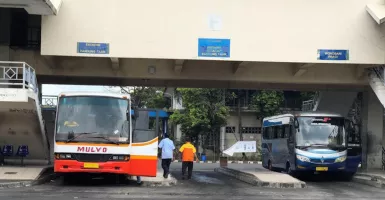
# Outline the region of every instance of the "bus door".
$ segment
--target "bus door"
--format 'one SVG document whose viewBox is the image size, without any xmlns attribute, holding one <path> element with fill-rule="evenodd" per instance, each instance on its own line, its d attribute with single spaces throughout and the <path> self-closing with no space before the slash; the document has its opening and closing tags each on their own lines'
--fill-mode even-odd
<svg viewBox="0 0 385 200">
<path fill-rule="evenodd" d="M 347 149 L 347 153 L 346 170 L 352 172 L 356 172 L 358 168 L 358 166 L 361 162 L 362 147 L 361 142 L 360 132 L 360 128 L 358 124 L 354 124 L 351 120 L 347 119 L 345 121 L 345 125 Z"/>
<path fill-rule="evenodd" d="M 138 109 L 134 111 L 139 113 L 133 122 L 132 142 L 131 155 L 131 174 L 134 175 L 155 177 L 157 172 L 158 142 L 158 117 L 155 110 L 145 109 Z"/>
</svg>

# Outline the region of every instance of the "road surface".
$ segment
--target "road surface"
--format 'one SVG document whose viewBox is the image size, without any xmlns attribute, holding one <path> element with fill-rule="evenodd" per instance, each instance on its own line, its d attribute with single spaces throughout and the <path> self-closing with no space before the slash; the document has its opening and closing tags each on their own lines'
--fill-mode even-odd
<svg viewBox="0 0 385 200">
<path fill-rule="evenodd" d="M 126 184 L 116 184 L 113 179 L 109 180 L 97 179 L 81 179 L 69 185 L 65 185 L 59 179 L 46 184 L 42 185 L 25 188 L 3 189 L 0 192 L 0 199 L 8 200 L 15 199 L 19 200 L 23 199 L 34 200 L 48 199 L 53 200 L 78 199 L 106 199 L 110 200 L 117 199 L 176 199 L 197 199 L 202 200 L 221 199 L 240 199 L 244 200 L 265 199 L 310 199 L 314 200 L 319 199 L 385 199 L 385 190 L 380 189 L 351 182 L 342 182 L 331 178 L 317 177 L 307 180 L 308 188 L 302 189 L 271 189 L 254 187 L 242 182 L 215 172 L 212 169 L 218 165 L 196 164 L 192 180 L 181 180 L 180 163 L 173 163 L 172 173 L 179 181 L 176 186 L 166 187 L 148 187 L 138 186 L 133 182 Z"/>
</svg>

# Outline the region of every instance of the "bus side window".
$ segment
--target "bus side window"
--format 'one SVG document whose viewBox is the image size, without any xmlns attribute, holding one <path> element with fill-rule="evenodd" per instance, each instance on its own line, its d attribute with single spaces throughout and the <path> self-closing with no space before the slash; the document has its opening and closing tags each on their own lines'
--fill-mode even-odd
<svg viewBox="0 0 385 200">
<path fill-rule="evenodd" d="M 284 138 L 289 138 L 290 132 L 290 125 L 284 125 Z"/>
<path fill-rule="evenodd" d="M 270 139 L 276 139 L 277 137 L 277 126 L 273 126 L 272 128 L 271 126 L 272 132 L 272 138 Z"/>
<path fill-rule="evenodd" d="M 266 128 L 263 127 L 262 130 L 262 137 L 263 139 L 267 139 L 266 134 Z"/>
<path fill-rule="evenodd" d="M 295 130 L 294 125 L 291 124 L 288 126 L 289 128 L 288 127 L 289 131 L 289 141 L 294 141 L 294 136 L 296 129 Z"/>
<path fill-rule="evenodd" d="M 268 127 L 267 130 L 268 135 L 268 139 L 274 139 L 274 134 L 275 136 L 274 132 L 273 127 Z"/>
<path fill-rule="evenodd" d="M 276 126 L 277 130 L 277 138 L 284 138 L 283 126 Z"/>
</svg>

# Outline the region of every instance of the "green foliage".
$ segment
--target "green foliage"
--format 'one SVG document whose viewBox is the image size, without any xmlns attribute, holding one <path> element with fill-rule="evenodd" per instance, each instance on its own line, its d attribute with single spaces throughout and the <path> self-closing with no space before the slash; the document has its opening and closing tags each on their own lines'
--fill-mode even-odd
<svg viewBox="0 0 385 200">
<path fill-rule="evenodd" d="M 262 118 L 279 114 L 280 108 L 284 100 L 283 92 L 281 91 L 269 91 L 263 90 L 259 92 L 252 96 L 251 104 L 251 108 L 256 110 L 258 118 Z"/>
<path fill-rule="evenodd" d="M 133 105 L 137 106 L 140 108 L 152 108 L 161 109 L 165 108 L 168 109 L 171 105 L 171 103 L 169 99 L 163 97 L 163 88 L 149 87 L 121 87 L 122 92 L 130 94 L 132 99 Z"/>
<path fill-rule="evenodd" d="M 314 97 L 316 92 L 310 91 L 312 92 L 301 92 L 301 100 L 303 101 L 312 100 Z"/>
<path fill-rule="evenodd" d="M 211 133 L 212 134 L 219 134 L 221 126 L 224 126 L 227 122 L 226 120 L 229 115 L 229 109 L 225 106 L 224 102 L 225 94 L 224 96 L 225 90 L 221 89 L 192 88 L 191 88 L 181 88 L 176 90 L 181 94 L 184 110 L 182 111 L 176 111 L 171 115 L 170 120 L 172 123 L 181 125 L 181 130 L 184 135 L 190 137 L 196 141 L 199 135 L 206 136 Z"/>
</svg>

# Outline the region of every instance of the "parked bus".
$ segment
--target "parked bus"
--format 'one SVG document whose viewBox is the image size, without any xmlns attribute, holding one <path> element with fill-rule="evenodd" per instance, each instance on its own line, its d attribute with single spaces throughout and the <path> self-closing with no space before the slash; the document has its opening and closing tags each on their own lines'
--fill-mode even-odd
<svg viewBox="0 0 385 200">
<path fill-rule="evenodd" d="M 350 126 L 347 120 L 341 115 L 332 113 L 316 112 L 297 112 L 293 114 L 286 114 L 263 118 L 262 160 L 263 167 L 273 170 L 283 170 L 292 175 L 299 175 L 304 172 L 341 172 L 349 178 L 357 171 L 358 164 L 347 169 L 347 151 L 348 147 L 347 136 L 345 129 L 346 126 Z"/>
<path fill-rule="evenodd" d="M 150 124 L 156 120 L 151 118 L 148 110 L 131 109 L 130 96 L 125 94 L 93 93 L 87 92 L 70 92 L 66 93 L 61 93 L 58 97 L 58 102 L 56 116 L 54 143 L 54 172 L 64 175 L 82 172 L 91 173 L 108 173 L 126 175 L 155 177 L 157 170 L 158 137 L 157 132 L 153 129 L 149 128 Z"/>
</svg>

